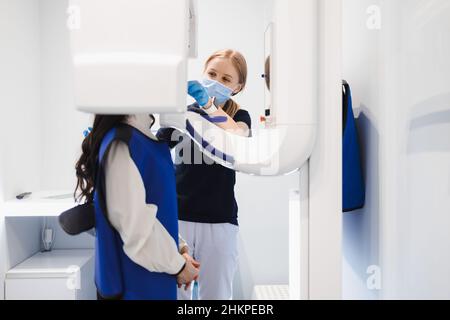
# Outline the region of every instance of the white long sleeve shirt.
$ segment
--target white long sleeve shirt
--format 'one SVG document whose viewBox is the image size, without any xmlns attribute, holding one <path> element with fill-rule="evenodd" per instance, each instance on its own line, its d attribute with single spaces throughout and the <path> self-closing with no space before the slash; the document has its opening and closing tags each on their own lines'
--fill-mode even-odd
<svg viewBox="0 0 450 320">
<path fill-rule="evenodd" d="M 111 146 L 105 164 L 106 202 L 110 222 L 120 235 L 124 244 L 123 248 L 128 257 L 134 262 L 152 272 L 176 274 L 184 267 L 185 260 L 179 252 L 187 243 L 180 237 L 178 249 L 175 241 L 157 218 L 158 206 L 146 203 L 146 192 L 141 175 L 130 155 L 128 147 L 125 143 L 116 140 Z M 137 115 L 128 117 L 127 123 L 131 125 L 152 139 L 157 140 L 150 130 L 153 120 L 147 115 Z"/>
</svg>

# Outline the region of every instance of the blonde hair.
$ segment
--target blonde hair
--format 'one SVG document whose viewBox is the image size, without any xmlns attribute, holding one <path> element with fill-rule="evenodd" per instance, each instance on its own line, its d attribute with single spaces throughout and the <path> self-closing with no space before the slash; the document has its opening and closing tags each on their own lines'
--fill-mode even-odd
<svg viewBox="0 0 450 320">
<path fill-rule="evenodd" d="M 239 52 L 235 50 L 229 49 L 218 51 L 211 55 L 207 60 L 205 64 L 204 71 L 207 69 L 210 62 L 217 58 L 221 58 L 228 59 L 231 61 L 239 76 L 239 84 L 241 85 L 241 89 L 237 92 L 233 94 L 233 96 L 239 93 L 244 90 L 247 81 L 248 69 L 246 60 L 244 56 Z M 240 109 L 240 107 L 234 100 L 230 99 L 225 104 L 223 109 L 232 119 Z"/>
</svg>

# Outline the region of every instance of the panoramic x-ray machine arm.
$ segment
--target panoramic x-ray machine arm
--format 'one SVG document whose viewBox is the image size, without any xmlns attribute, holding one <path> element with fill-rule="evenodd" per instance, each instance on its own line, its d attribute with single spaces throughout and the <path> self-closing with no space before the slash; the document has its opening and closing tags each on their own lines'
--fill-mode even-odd
<svg viewBox="0 0 450 320">
<path fill-rule="evenodd" d="M 273 20 L 267 30 L 266 40 L 267 56 L 270 60 L 270 121 L 264 129 L 256 130 L 250 139 L 222 130 L 198 114 L 186 111 L 187 91 L 187 60 L 196 55 L 196 10 L 194 1 L 182 0 L 114 0 L 72 0 L 72 10 L 79 11 L 79 23 L 73 27 L 71 33 L 75 74 L 75 90 L 76 104 L 79 110 L 99 114 L 121 114 L 154 113 L 162 115 L 162 125 L 179 129 L 190 135 L 203 149 L 205 153 L 223 165 L 244 173 L 269 176 L 286 174 L 298 170 L 310 157 L 314 144 L 317 125 L 317 1 L 274 1 Z"/>
</svg>

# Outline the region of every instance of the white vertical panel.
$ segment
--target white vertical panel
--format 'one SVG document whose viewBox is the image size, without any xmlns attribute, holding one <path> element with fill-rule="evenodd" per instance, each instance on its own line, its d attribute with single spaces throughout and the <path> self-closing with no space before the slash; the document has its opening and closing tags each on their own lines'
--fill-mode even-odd
<svg viewBox="0 0 450 320">
<path fill-rule="evenodd" d="M 317 89 L 317 15 L 318 5 L 317 0 L 280 0 L 274 2 L 273 55 L 271 60 L 273 73 L 271 77 L 271 88 L 274 103 L 272 112 L 276 119 L 276 124 L 280 126 L 285 125 L 315 125 L 317 121 L 317 95 L 314 94 Z"/>
<path fill-rule="evenodd" d="M 367 24 L 377 12 L 375 8 L 380 8 L 381 0 L 343 0 L 343 76 L 350 84 L 352 91 L 353 104 L 360 140 L 362 142 L 361 149 L 363 167 L 366 184 L 366 203 L 363 209 L 353 212 L 344 214 L 343 237 L 343 255 L 344 259 L 343 280 L 343 299 L 377 299 L 379 292 L 376 288 L 367 286 L 367 281 L 371 275 L 366 272 L 370 266 L 379 266 L 379 215 L 380 193 L 379 183 L 380 175 L 380 161 L 379 157 L 380 145 L 380 111 L 383 106 L 380 102 L 381 73 L 379 52 L 380 30 L 368 28 Z"/>
<path fill-rule="evenodd" d="M 310 162 L 310 248 L 309 283 L 311 299 L 340 299 L 342 295 L 342 249 L 342 149 L 342 117 L 341 108 L 342 102 L 341 83 L 342 79 L 341 70 L 342 59 L 341 52 L 342 41 L 341 28 L 341 1 L 319 0 L 319 7 L 319 101 L 319 133 L 316 147 Z"/>
<path fill-rule="evenodd" d="M 309 275 L 309 229 L 310 225 L 309 216 L 310 215 L 309 208 L 309 162 L 300 169 L 300 190 L 292 190 L 290 195 L 289 216 L 289 295 L 291 300 L 307 300 L 310 298 Z"/>
</svg>

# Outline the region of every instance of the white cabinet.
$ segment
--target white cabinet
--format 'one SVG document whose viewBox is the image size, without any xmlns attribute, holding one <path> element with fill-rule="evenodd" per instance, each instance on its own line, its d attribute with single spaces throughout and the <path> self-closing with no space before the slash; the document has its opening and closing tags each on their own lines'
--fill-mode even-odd
<svg viewBox="0 0 450 320">
<path fill-rule="evenodd" d="M 94 281 L 94 252 L 91 248 L 87 250 L 55 250 L 51 252 L 38 253 L 7 272 L 5 282 L 5 300 L 85 300 L 96 299 L 96 291 Z"/>
</svg>

